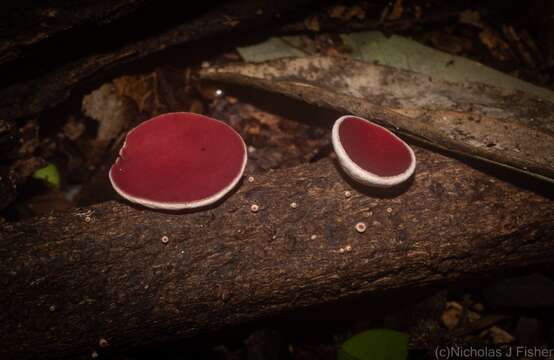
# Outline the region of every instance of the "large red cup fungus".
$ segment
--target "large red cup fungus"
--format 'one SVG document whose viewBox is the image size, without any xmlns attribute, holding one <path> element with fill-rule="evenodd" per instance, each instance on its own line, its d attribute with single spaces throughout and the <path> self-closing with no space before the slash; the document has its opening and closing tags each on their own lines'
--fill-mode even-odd
<svg viewBox="0 0 554 360">
<path fill-rule="evenodd" d="M 340 118 L 335 122 L 332 131 L 332 141 L 335 152 L 344 171 L 356 181 L 365 185 L 380 187 L 388 187 L 396 185 L 406 180 L 414 173 L 416 161 L 413 150 L 402 140 L 390 131 L 363 118 L 348 115 Z"/>
<path fill-rule="evenodd" d="M 130 201 L 152 208 L 171 209 L 175 210 L 205 206 L 216 202 L 232 190 L 239 181 L 245 168 L 247 160 L 246 146 L 240 135 L 225 123 L 202 115 L 181 112 L 160 115 L 142 123 L 130 131 L 116 161 L 112 166 L 109 173 L 110 180 L 115 190 L 122 196 Z"/>
</svg>

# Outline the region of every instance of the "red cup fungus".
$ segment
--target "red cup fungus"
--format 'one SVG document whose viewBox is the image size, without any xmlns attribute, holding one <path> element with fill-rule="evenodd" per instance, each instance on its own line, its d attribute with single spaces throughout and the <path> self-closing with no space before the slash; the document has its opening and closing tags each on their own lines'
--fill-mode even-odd
<svg viewBox="0 0 554 360">
<path fill-rule="evenodd" d="M 173 210 L 202 207 L 214 203 L 222 198 L 234 188 L 241 178 L 247 162 L 246 146 L 240 135 L 228 125 L 223 122 L 199 114 L 180 112 L 160 115 L 142 123 L 129 132 L 115 162 L 108 173 L 113 187 L 120 195 L 128 200 L 150 208 L 169 209 Z"/>
<path fill-rule="evenodd" d="M 390 187 L 406 181 L 414 173 L 416 162 L 413 150 L 402 140 L 390 131 L 363 118 L 349 115 L 339 118 L 335 123 L 332 130 L 332 143 L 341 166 L 348 175 L 361 184 L 378 187 Z"/>
</svg>

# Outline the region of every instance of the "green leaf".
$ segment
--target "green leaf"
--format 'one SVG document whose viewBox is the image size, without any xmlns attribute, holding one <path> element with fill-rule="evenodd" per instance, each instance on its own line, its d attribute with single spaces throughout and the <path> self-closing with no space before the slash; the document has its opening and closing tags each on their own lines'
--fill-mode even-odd
<svg viewBox="0 0 554 360">
<path fill-rule="evenodd" d="M 45 181 L 49 186 L 56 188 L 60 188 L 60 176 L 59 172 L 57 168 L 54 164 L 50 163 L 48 165 L 38 170 L 33 173 L 33 178 Z"/>
<path fill-rule="evenodd" d="M 483 83 L 496 87 L 512 90 L 517 89 L 541 97 L 550 101 L 554 101 L 554 92 L 519 79 L 466 58 L 446 53 L 426 46 L 416 41 L 398 35 L 386 36 L 382 33 L 377 31 L 361 32 L 340 34 L 343 43 L 353 50 L 351 55 L 354 59 L 370 63 L 375 63 L 412 71 L 428 75 L 435 79 L 456 83 L 474 82 Z M 302 57 L 316 53 L 314 46 L 303 41 L 301 36 L 288 36 L 284 37 L 272 37 L 261 43 L 245 47 L 237 47 L 238 52 L 245 61 L 254 63 L 289 57 Z"/>
<path fill-rule="evenodd" d="M 385 65 L 429 75 L 436 79 L 451 82 L 478 82 L 511 90 L 516 89 L 527 92 L 551 101 L 554 101 L 554 92 L 542 87 L 537 86 L 491 68 L 472 60 L 433 49 L 408 38 L 395 35 L 387 37 L 382 32 L 371 31 L 347 34 L 339 34 L 343 42 L 353 50 L 352 58 L 371 63 L 375 62 Z"/>
<path fill-rule="evenodd" d="M 248 62 L 261 62 L 281 58 L 307 56 L 306 52 L 294 46 L 301 43 L 301 37 L 283 37 L 281 38 L 273 37 L 261 43 L 252 46 L 244 47 L 238 47 L 237 50 L 243 59 Z"/>
<path fill-rule="evenodd" d="M 356 335 L 351 338 L 344 343 L 338 353 L 338 360 L 403 360 L 407 359 L 408 351 L 408 336 L 403 333 L 391 330 L 383 329 L 375 329 L 363 332 Z"/>
</svg>

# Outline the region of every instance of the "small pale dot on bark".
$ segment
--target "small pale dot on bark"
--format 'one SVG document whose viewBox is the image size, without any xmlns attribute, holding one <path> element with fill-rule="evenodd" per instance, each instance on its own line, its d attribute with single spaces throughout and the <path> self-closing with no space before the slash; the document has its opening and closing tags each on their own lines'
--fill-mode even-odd
<svg viewBox="0 0 554 360">
<path fill-rule="evenodd" d="M 105 348 L 109 346 L 109 342 L 104 338 L 100 338 L 99 341 L 99 345 L 101 348 Z"/>
</svg>

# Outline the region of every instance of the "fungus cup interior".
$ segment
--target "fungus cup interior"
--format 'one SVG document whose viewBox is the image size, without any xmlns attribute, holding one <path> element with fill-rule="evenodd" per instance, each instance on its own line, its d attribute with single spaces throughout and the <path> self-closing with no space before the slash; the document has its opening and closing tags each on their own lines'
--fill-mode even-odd
<svg viewBox="0 0 554 360">
<path fill-rule="evenodd" d="M 409 168 L 413 160 L 411 152 L 405 143 L 389 131 L 382 127 L 374 124 L 366 120 L 354 117 L 346 117 L 341 122 L 339 128 L 339 136 L 341 144 L 351 161 L 367 172 L 374 174 L 381 177 L 387 177 L 396 176 L 403 173 Z"/>
<path fill-rule="evenodd" d="M 347 115 L 339 118 L 335 123 L 332 130 L 332 143 L 339 162 L 346 174 L 356 181 L 367 186 L 386 187 L 394 186 L 408 180 L 414 172 L 416 163 L 415 155 L 412 149 L 403 141 L 390 131 L 365 119 L 354 116 Z"/>
<path fill-rule="evenodd" d="M 246 150 L 244 142 L 238 133 L 225 123 L 205 116 L 191 113 L 171 113 L 158 116 L 142 123 L 128 133 L 119 157 L 110 169 L 110 179 L 114 187 L 121 195 L 130 200 L 147 206 L 159 208 L 184 208 L 202 206 L 216 201 L 222 197 L 238 183 L 246 165 Z"/>
</svg>

